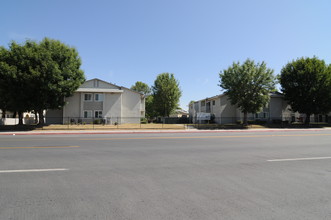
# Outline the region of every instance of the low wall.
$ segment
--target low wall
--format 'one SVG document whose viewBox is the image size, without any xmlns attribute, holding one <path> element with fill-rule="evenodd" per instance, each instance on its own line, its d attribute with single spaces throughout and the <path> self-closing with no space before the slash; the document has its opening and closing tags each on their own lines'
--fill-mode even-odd
<svg viewBox="0 0 331 220">
<path fill-rule="evenodd" d="M 0 125 L 17 125 L 19 123 L 19 119 L 17 118 L 1 118 L 0 121 Z M 23 120 L 23 124 L 29 125 L 34 124 L 35 121 L 34 118 L 30 118 L 28 119 L 24 118 Z"/>
</svg>

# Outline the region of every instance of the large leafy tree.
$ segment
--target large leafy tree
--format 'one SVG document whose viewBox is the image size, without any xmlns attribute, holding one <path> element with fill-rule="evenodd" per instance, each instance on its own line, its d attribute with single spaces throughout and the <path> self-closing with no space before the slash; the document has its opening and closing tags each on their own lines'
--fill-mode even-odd
<svg viewBox="0 0 331 220">
<path fill-rule="evenodd" d="M 281 91 L 284 93 L 285 99 L 290 103 L 292 111 L 297 111 L 306 114 L 305 124 L 310 124 L 310 116 L 313 114 L 321 114 L 331 112 L 331 66 L 326 65 L 324 61 L 314 57 L 312 58 L 300 58 L 287 64 L 282 68 L 280 76 Z"/>
<path fill-rule="evenodd" d="M 255 113 L 261 111 L 262 108 L 266 106 L 270 99 L 270 92 L 274 90 L 275 81 L 275 77 L 273 75 L 273 70 L 268 68 L 267 67 L 265 62 L 260 63 L 256 63 L 252 60 L 248 59 L 242 64 L 238 63 L 234 63 L 227 69 L 221 71 L 219 75 L 220 79 L 220 83 L 219 85 L 225 92 L 227 94 L 232 105 L 237 105 L 244 114 L 244 124 L 247 125 L 247 117 L 248 113 Z"/>
<path fill-rule="evenodd" d="M 8 110 L 10 97 L 7 91 L 6 90 L 7 78 L 9 77 L 7 77 L 10 73 L 10 69 L 8 65 L 4 62 L 9 54 L 9 51 L 4 48 L 5 47 L 0 47 L 0 108 L 2 111 L 2 118 L 5 118 L 6 110 Z"/>
<path fill-rule="evenodd" d="M 152 86 L 154 107 L 156 112 L 159 116 L 169 116 L 172 112 L 178 108 L 180 98 L 182 93 L 180 89 L 178 80 L 175 79 L 174 74 L 166 73 L 161 73 L 163 74 L 159 74 L 154 82 L 154 85 Z"/>
<path fill-rule="evenodd" d="M 57 40 L 44 38 L 40 43 L 29 40 L 22 44 L 18 44 L 13 41 L 9 46 L 8 53 L 0 59 L 4 70 L 12 70 L 6 72 L 3 84 L 7 85 L 3 89 L 8 92 L 11 96 L 9 105 L 9 109 L 21 113 L 27 110 L 33 110 L 39 114 L 39 125 L 44 123 L 43 111 L 49 109 L 61 109 L 65 103 L 64 98 L 72 95 L 75 90 L 85 81 L 84 72 L 80 69 L 81 61 L 75 48 L 70 47 Z M 20 125 L 22 122 L 20 115 Z"/>
<path fill-rule="evenodd" d="M 133 90 L 144 94 L 145 95 L 150 95 L 151 93 L 151 89 L 147 84 L 140 81 L 137 81 L 132 87 L 131 85 L 131 90 Z"/>
<path fill-rule="evenodd" d="M 35 78 L 37 77 L 34 82 L 34 90 L 33 94 L 37 96 L 34 102 L 34 109 L 38 110 L 40 124 L 43 124 L 43 110 L 48 109 L 61 109 L 65 103 L 64 98 L 72 95 L 85 80 L 84 72 L 80 68 L 81 64 L 81 60 L 76 49 L 66 45 L 59 41 L 45 38 L 38 45 L 35 62 L 32 70 L 31 71 Z"/>
<path fill-rule="evenodd" d="M 20 45 L 14 42 L 10 42 L 9 49 L 1 48 L 0 57 L 0 79 L 1 107 L 3 111 L 9 110 L 11 111 L 18 112 L 19 118 L 19 124 L 23 124 L 23 112 L 26 111 L 31 110 L 32 102 L 31 96 L 32 86 L 32 76 L 26 73 L 29 71 L 30 65 L 30 60 L 31 52 L 30 48 Z"/>
</svg>

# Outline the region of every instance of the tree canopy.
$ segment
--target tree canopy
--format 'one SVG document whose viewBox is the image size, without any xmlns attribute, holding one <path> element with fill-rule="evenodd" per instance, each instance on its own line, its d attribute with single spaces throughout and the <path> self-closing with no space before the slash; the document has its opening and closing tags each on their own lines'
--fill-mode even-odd
<svg viewBox="0 0 331 220">
<path fill-rule="evenodd" d="M 50 109 L 57 109 L 62 108 L 65 103 L 64 98 L 72 95 L 75 90 L 85 81 L 84 72 L 80 69 L 81 63 L 80 58 L 76 49 L 66 45 L 59 41 L 45 38 L 41 42 L 37 42 L 28 40 L 23 44 L 19 44 L 15 42 L 10 42 L 9 49 L 1 48 L 0 59 L 0 70 L 1 78 L 0 82 L 2 90 L 6 92 L 6 98 L 9 102 L 7 106 L 9 110 L 21 112 L 33 110 L 39 114 L 39 123 L 43 125 L 43 110 Z"/>
<path fill-rule="evenodd" d="M 9 85 L 11 78 L 10 76 L 12 76 L 16 70 L 16 69 L 8 65 L 5 61 L 6 61 L 8 56 L 9 56 L 9 51 L 3 47 L 0 47 L 0 108 L 2 111 L 2 116 L 4 119 L 6 111 L 10 109 L 10 104 L 11 99 L 10 95 L 6 90 Z"/>
<path fill-rule="evenodd" d="M 273 75 L 273 70 L 268 68 L 267 67 L 265 62 L 255 64 L 253 60 L 248 59 L 242 64 L 238 63 L 234 63 L 227 69 L 221 71 L 219 75 L 220 79 L 220 84 L 219 85 L 225 92 L 227 94 L 232 105 L 237 105 L 244 114 L 244 124 L 247 124 L 247 113 L 255 113 L 260 112 L 262 108 L 266 106 L 270 99 L 270 92 L 274 90 L 275 81 L 275 77 Z"/>
<path fill-rule="evenodd" d="M 133 90 L 144 94 L 145 95 L 150 95 L 151 93 L 151 89 L 147 84 L 140 81 L 137 81 L 132 87 L 131 85 L 131 90 Z"/>
<path fill-rule="evenodd" d="M 153 118 L 158 116 L 158 114 L 155 109 L 154 96 L 152 95 L 148 95 L 145 100 L 145 107 L 146 117 L 149 118 Z"/>
<path fill-rule="evenodd" d="M 285 98 L 291 106 L 292 110 L 307 114 L 306 115 L 306 123 L 310 123 L 310 115 L 327 113 L 331 111 L 331 66 L 326 65 L 324 61 L 314 57 L 312 58 L 300 58 L 287 64 L 282 68 L 280 76 L 281 91 L 284 93 Z"/>
<path fill-rule="evenodd" d="M 154 85 L 152 86 L 154 107 L 156 112 L 159 116 L 169 116 L 172 112 L 178 108 L 179 104 L 179 100 L 181 96 L 182 93 L 179 86 L 179 82 L 175 79 L 174 74 L 166 73 L 161 73 L 163 74 L 159 74 L 154 82 Z"/>
</svg>

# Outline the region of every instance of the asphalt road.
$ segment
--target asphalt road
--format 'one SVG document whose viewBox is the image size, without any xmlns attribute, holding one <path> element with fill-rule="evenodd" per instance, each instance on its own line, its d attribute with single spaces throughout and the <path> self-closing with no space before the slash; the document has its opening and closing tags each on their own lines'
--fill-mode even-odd
<svg viewBox="0 0 331 220">
<path fill-rule="evenodd" d="M 155 220 L 162 219 L 289 219 L 331 219 L 331 131 L 305 131 L 269 132 L 247 132 L 156 134 L 54 135 L 0 136 L 0 220 L 74 219 L 80 220 L 87 219 L 121 219 Z"/>
</svg>

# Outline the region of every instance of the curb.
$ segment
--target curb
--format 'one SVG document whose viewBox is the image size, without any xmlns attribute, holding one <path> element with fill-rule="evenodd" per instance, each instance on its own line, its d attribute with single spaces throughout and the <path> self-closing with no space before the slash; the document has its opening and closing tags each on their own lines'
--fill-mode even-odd
<svg viewBox="0 0 331 220">
<path fill-rule="evenodd" d="M 164 131 L 160 130 L 154 130 L 156 131 L 150 130 L 140 131 L 136 130 L 124 131 L 123 130 L 119 131 L 79 131 L 75 132 L 69 131 L 51 131 L 37 132 L 32 131 L 23 132 L 25 131 L 11 132 L 5 132 L 1 133 L 0 131 L 0 136 L 11 135 L 75 135 L 86 134 L 90 135 L 97 134 L 158 134 L 185 133 L 231 133 L 238 132 L 236 133 L 258 132 L 282 132 L 287 131 L 285 132 L 306 131 L 322 131 L 331 130 L 331 129 L 312 129 L 306 128 L 308 129 L 258 129 L 236 130 L 171 130 L 173 131 L 167 130 Z"/>
</svg>

